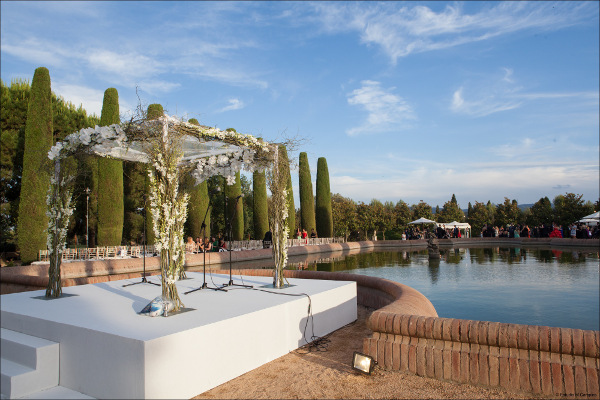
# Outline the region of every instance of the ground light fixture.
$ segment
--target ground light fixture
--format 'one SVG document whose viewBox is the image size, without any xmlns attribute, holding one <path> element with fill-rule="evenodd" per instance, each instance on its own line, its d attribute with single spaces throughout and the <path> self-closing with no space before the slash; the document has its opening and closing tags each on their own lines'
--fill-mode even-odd
<svg viewBox="0 0 600 400">
<path fill-rule="evenodd" d="M 353 359 L 352 368 L 362 373 L 370 375 L 374 368 L 377 363 L 372 357 L 366 355 L 359 352 L 354 352 Z"/>
</svg>

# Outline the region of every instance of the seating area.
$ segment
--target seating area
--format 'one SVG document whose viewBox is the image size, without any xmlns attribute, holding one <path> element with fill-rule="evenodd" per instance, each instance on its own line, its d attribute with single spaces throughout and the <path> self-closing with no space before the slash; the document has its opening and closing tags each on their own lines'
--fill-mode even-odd
<svg viewBox="0 0 600 400">
<path fill-rule="evenodd" d="M 113 258 L 135 258 L 143 256 L 143 246 L 107 246 L 105 247 L 83 248 L 67 248 L 62 254 L 62 261 L 87 260 Z M 49 262 L 49 250 L 40 250 L 38 256 L 38 261 L 45 262 Z M 150 245 L 146 247 L 146 253 L 154 254 L 155 251 L 154 246 Z"/>
<path fill-rule="evenodd" d="M 142 257 L 143 253 L 143 246 L 107 246 L 105 247 L 83 248 L 67 248 L 62 254 L 62 261 L 86 260 L 118 258 L 135 258 Z M 317 238 L 295 239 L 288 239 L 288 247 L 326 244 L 337 243 L 344 243 L 344 237 L 335 237 L 333 238 Z M 231 251 L 238 251 L 260 249 L 264 248 L 262 240 L 244 240 L 231 242 Z M 49 250 L 39 250 L 38 261 L 43 262 L 49 262 Z M 155 254 L 155 250 L 153 244 L 146 246 L 146 254 L 150 256 Z M 229 241 L 225 244 L 229 245 Z M 193 253 L 198 252 L 197 249 Z"/>
</svg>

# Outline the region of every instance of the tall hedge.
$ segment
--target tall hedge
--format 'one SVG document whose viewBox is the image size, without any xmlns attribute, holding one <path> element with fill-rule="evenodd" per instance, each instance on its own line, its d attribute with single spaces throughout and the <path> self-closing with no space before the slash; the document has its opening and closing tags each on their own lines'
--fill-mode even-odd
<svg viewBox="0 0 600 400">
<path fill-rule="evenodd" d="M 301 152 L 299 156 L 299 185 L 301 224 L 300 223 L 301 228 L 306 229 L 309 235 L 312 229 L 316 229 L 315 214 L 315 207 L 310 169 L 306 152 Z"/>
<path fill-rule="evenodd" d="M 146 166 L 145 170 L 146 178 L 145 192 L 146 202 L 145 207 L 147 211 L 146 220 L 146 224 L 147 244 L 154 244 L 155 238 L 154 229 L 153 231 L 152 213 L 150 209 L 149 192 L 149 180 L 147 175 L 148 171 L 147 168 L 150 168 L 150 166 Z M 162 116 L 164 112 L 162 105 L 158 104 L 150 104 L 147 109 L 147 119 L 151 120 L 156 119 Z"/>
<path fill-rule="evenodd" d="M 243 240 L 244 228 L 243 202 L 241 198 L 236 201 L 236 198 L 242 194 L 241 187 L 241 181 L 240 172 L 236 172 L 235 184 L 230 186 L 224 180 L 224 191 L 227 198 L 227 214 L 225 224 L 226 234 L 229 235 L 229 221 L 232 221 L 232 240 L 237 240 L 235 241 Z"/>
<path fill-rule="evenodd" d="M 332 211 L 331 196 L 329 178 L 329 174 L 326 159 L 322 157 L 318 159 L 316 189 L 316 221 L 317 233 L 319 237 L 333 237 L 333 224 Z"/>
<path fill-rule="evenodd" d="M 289 231 L 289 238 L 296 238 L 296 227 L 295 208 L 293 192 L 292 183 L 289 165 L 289 160 L 286 147 L 283 145 L 279 145 L 279 156 L 284 164 L 289 166 L 286 168 L 287 182 L 286 188 L 287 192 L 288 212 L 288 217 L 287 219 Z"/>
<path fill-rule="evenodd" d="M 187 234 L 192 237 L 195 238 L 200 236 L 202 222 L 206 216 L 205 223 L 206 225 L 205 234 L 206 238 L 211 236 L 210 225 L 210 217 L 211 213 L 206 214 L 209 204 L 208 185 L 206 180 L 197 185 L 196 186 L 194 180 L 191 176 L 185 178 L 189 183 L 191 187 L 189 190 L 188 215 L 186 222 L 186 226 Z M 187 121 L 192 124 L 199 125 L 199 122 L 193 118 Z"/>
<path fill-rule="evenodd" d="M 123 178 L 123 162 L 120 160 L 111 159 L 104 157 L 98 157 L 98 239 L 97 241 L 99 246 L 115 246 L 121 244 L 123 231 L 124 219 Z M 120 123 L 119 110 L 119 102 L 118 93 L 115 88 L 110 88 L 105 91 L 102 108 L 100 125 L 105 126 Z"/>
<path fill-rule="evenodd" d="M 255 171 L 253 174 L 253 212 L 254 234 L 254 239 L 260 240 L 264 238 L 265 233 L 269 230 L 268 219 L 268 207 L 266 183 L 266 179 L 265 172 L 261 172 Z"/>
<path fill-rule="evenodd" d="M 41 67 L 35 70 L 32 82 L 26 121 L 21 188 L 19 207 L 19 215 L 17 231 L 19 248 L 22 262 L 27 264 L 38 259 L 38 251 L 47 248 L 47 229 L 48 219 L 46 215 L 46 198 L 49 185 L 49 168 L 51 164 L 48 158 L 48 153 L 53 143 L 53 128 L 50 75 L 47 68 Z"/>
</svg>

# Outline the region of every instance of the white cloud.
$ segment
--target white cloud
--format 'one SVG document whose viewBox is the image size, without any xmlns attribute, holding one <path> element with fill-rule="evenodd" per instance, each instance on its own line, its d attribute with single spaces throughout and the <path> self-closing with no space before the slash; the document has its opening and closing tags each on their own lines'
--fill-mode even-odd
<svg viewBox="0 0 600 400">
<path fill-rule="evenodd" d="M 466 114 L 471 116 L 480 117 L 503 111 L 514 109 L 520 106 L 520 102 L 504 99 L 495 94 L 489 94 L 476 100 L 472 100 L 468 101 L 464 99 L 463 94 L 464 87 L 461 87 L 454 92 L 450 108 L 453 112 L 458 113 Z"/>
<path fill-rule="evenodd" d="M 411 106 L 401 97 L 392 93 L 396 88 L 382 89 L 380 82 L 368 80 L 361 81 L 362 86 L 348 94 L 348 104 L 361 107 L 368 113 L 367 120 L 360 126 L 352 128 L 346 131 L 347 135 L 354 136 L 363 133 L 374 133 L 400 129 L 406 127 L 406 121 L 415 119 L 416 116 Z"/>
<path fill-rule="evenodd" d="M 245 107 L 245 104 L 241 100 L 237 98 L 233 98 L 228 100 L 229 105 L 226 106 L 217 111 L 217 113 L 221 113 L 223 112 L 241 109 Z"/>
<path fill-rule="evenodd" d="M 597 20 L 597 10 L 593 5 L 582 3 L 516 2 L 488 3 L 479 12 L 468 14 L 463 11 L 461 4 L 448 5 L 442 10 L 437 12 L 424 5 L 411 5 L 403 2 L 377 3 L 348 3 L 326 2 L 314 4 L 316 14 L 323 31 L 335 33 L 339 32 L 354 31 L 358 32 L 363 43 L 377 45 L 390 59 L 394 65 L 399 58 L 415 53 L 444 49 L 529 29 L 546 30 L 555 30 L 587 20 L 592 21 Z"/>
<path fill-rule="evenodd" d="M 95 114 L 100 118 L 103 102 L 104 94 L 104 90 L 100 90 L 85 86 L 61 82 L 52 82 L 52 90 L 56 95 L 61 97 L 65 100 L 72 103 L 77 107 L 80 105 L 87 111 L 88 115 Z M 135 107 L 121 97 L 119 99 L 119 106 L 120 114 L 123 115 L 136 109 Z"/>
<path fill-rule="evenodd" d="M 103 101 L 104 91 L 95 89 L 88 87 L 66 83 L 57 82 L 52 84 L 52 89 L 55 94 L 72 103 L 76 106 L 82 105 L 84 109 L 88 112 L 88 115 L 95 114 L 100 117 Z"/>
<path fill-rule="evenodd" d="M 386 163 L 387 175 L 383 178 L 364 171 L 374 162 L 365 160 L 363 165 L 356 162 L 354 171 L 345 171 L 343 175 L 336 175 L 334 164 L 330 179 L 332 192 L 342 194 L 357 201 L 369 202 L 373 198 L 383 201 L 396 202 L 401 199 L 412 205 L 423 199 L 431 205 L 442 205 L 455 193 L 461 206 L 465 209 L 468 202 L 481 201 L 501 202 L 504 197 L 515 198 L 521 203 L 536 202 L 542 192 L 551 197 L 567 189 L 563 182 L 569 182 L 569 191 L 584 193 L 586 199 L 593 199 L 598 197 L 597 183 L 599 178 L 597 161 L 565 161 L 553 160 L 533 163 L 527 160 L 508 163 L 499 163 L 495 161 L 488 163 L 462 163 L 449 170 L 446 163 L 439 163 L 416 159 L 402 163 L 402 170 L 394 169 L 392 164 Z M 375 170 L 381 171 L 381 166 Z"/>
</svg>

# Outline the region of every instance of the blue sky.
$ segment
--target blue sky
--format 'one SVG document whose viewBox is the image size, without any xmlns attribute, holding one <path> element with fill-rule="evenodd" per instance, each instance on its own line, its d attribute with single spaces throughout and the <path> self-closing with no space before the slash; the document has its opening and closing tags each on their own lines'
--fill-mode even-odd
<svg viewBox="0 0 600 400">
<path fill-rule="evenodd" d="M 586 200 L 596 201 L 599 196 L 599 2 L 584 2 L 144 2 L 1 2 L 1 77 L 7 84 L 16 77 L 31 80 L 35 67 L 44 66 L 50 70 L 53 92 L 99 116 L 105 88 L 118 88 L 122 115 L 137 107 L 136 86 L 143 104 L 160 103 L 171 115 L 198 119 L 202 124 L 235 130 L 275 141 L 296 136 L 307 140 L 298 151 L 307 151 L 314 182 L 318 157 L 327 158 L 332 192 L 366 203 L 375 198 L 384 201 L 426 202 L 442 206 L 454 193 L 463 209 L 472 201 L 501 203 L 506 196 L 523 204 L 569 192 L 583 194 Z M 295 196 L 298 203 L 298 181 L 293 173 Z"/>
</svg>

